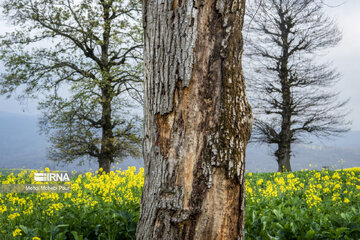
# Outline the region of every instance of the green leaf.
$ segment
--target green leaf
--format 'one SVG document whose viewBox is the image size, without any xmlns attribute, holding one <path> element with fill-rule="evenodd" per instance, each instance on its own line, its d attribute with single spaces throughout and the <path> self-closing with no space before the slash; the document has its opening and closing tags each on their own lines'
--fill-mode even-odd
<svg viewBox="0 0 360 240">
<path fill-rule="evenodd" d="M 346 227 L 341 227 L 339 228 L 338 228 L 335 230 L 336 236 L 339 236 L 343 233 L 349 229 Z"/>
<path fill-rule="evenodd" d="M 22 231 L 27 235 L 28 235 L 29 231 L 30 230 L 26 227 L 27 226 L 21 225 L 19 226 Z"/>
<path fill-rule="evenodd" d="M 66 232 L 61 232 L 57 234 L 55 238 L 57 240 L 62 240 L 66 239 Z"/>
<path fill-rule="evenodd" d="M 71 231 L 71 233 L 73 236 L 75 240 L 83 240 L 83 235 L 77 235 L 79 234 L 75 231 Z"/>
<path fill-rule="evenodd" d="M 61 224 L 59 225 L 58 225 L 54 228 L 56 229 L 65 228 L 69 227 L 69 224 Z"/>
<path fill-rule="evenodd" d="M 283 214 L 279 211 L 281 210 L 275 209 L 274 208 L 273 212 L 275 215 L 279 220 L 283 218 Z"/>
<path fill-rule="evenodd" d="M 312 229 L 308 230 L 305 236 L 306 239 L 312 239 L 316 233 L 316 231 Z"/>
<path fill-rule="evenodd" d="M 279 229 L 283 229 L 284 227 L 279 223 L 275 223 L 275 226 L 279 228 Z"/>
</svg>

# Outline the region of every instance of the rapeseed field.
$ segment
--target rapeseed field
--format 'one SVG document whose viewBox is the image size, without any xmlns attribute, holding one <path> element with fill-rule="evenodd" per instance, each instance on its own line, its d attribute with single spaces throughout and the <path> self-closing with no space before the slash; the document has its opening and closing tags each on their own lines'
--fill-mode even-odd
<svg viewBox="0 0 360 240">
<path fill-rule="evenodd" d="M 134 239 L 139 212 L 142 187 L 144 183 L 144 168 L 137 171 L 134 167 L 130 167 L 126 170 L 117 170 L 107 174 L 89 173 L 81 174 L 71 179 L 71 193 L 0 193 L 0 239 L 28 239 L 32 240 L 63 239 Z M 360 168 L 338 171 L 302 171 L 290 173 L 248 173 L 246 177 L 246 239 L 360 239 Z M 16 175 L 12 174 L 0 175 L 0 183 L 5 184 L 40 184 L 33 179 L 35 172 L 50 172 L 49 168 L 42 171 L 33 171 L 25 170 Z"/>
</svg>

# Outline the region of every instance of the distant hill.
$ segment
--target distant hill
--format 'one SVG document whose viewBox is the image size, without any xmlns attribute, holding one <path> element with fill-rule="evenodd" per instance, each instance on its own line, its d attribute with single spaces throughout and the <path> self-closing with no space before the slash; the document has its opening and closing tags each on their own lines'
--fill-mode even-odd
<svg viewBox="0 0 360 240">
<path fill-rule="evenodd" d="M 38 120 L 36 116 L 27 116 L 25 115 L 0 112 L 0 168 L 27 168 L 36 169 L 48 167 L 51 169 L 62 170 L 68 170 L 87 171 L 98 168 L 96 161 L 90 163 L 86 161 L 81 167 L 75 163 L 68 165 L 57 165 L 53 162 L 48 160 L 46 156 L 48 143 L 46 137 L 39 135 L 38 128 Z M 291 163 L 293 170 L 310 169 L 321 169 L 324 165 L 334 169 L 339 169 L 343 165 L 344 168 L 360 166 L 360 131 L 353 131 L 348 133 L 344 137 L 331 140 L 325 140 L 321 141 L 313 140 L 311 144 L 298 144 L 293 147 L 293 152 L 294 156 Z M 277 164 L 270 148 L 264 145 L 250 144 L 247 150 L 247 157 L 246 170 L 254 172 L 277 171 Z M 143 166 L 142 160 L 129 158 L 117 166 L 125 170 L 129 166 L 134 166 L 138 167 Z M 308 166 L 312 163 L 312 167 Z M 343 158 L 343 163 L 340 162 Z"/>
<path fill-rule="evenodd" d="M 46 150 L 47 144 L 45 138 L 38 133 L 37 118 L 33 116 L 0 112 L 0 168 L 19 168 L 24 167 L 29 168 L 33 166 L 36 167 L 46 163 Z"/>
<path fill-rule="evenodd" d="M 323 167 L 327 166 L 331 169 L 337 169 L 355 167 L 360 166 L 360 131 L 352 131 L 347 133 L 342 137 L 331 139 L 320 140 L 314 139 L 311 143 L 305 144 L 293 144 L 293 156 L 291 162 L 292 170 L 311 169 L 320 169 Z M 248 144 L 247 153 L 247 164 L 246 168 L 250 171 L 254 172 L 277 171 L 277 164 L 273 155 L 273 150 L 266 145 L 252 144 Z M 312 167 L 308 167 L 310 163 Z"/>
</svg>

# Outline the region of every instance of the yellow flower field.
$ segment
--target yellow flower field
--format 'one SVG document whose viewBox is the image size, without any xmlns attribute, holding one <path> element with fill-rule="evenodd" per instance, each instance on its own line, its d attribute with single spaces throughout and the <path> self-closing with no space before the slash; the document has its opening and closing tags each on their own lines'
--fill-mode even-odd
<svg viewBox="0 0 360 240">
<path fill-rule="evenodd" d="M 133 166 L 124 171 L 118 170 L 109 174 L 85 173 L 71 179 L 71 193 L 0 193 L 0 239 L 84 239 L 134 239 L 139 210 L 142 187 L 144 183 L 144 168 L 137 171 Z M 356 168 L 342 171 L 303 171 L 291 173 L 248 173 L 246 180 L 246 196 L 247 200 L 246 219 L 246 239 L 360 239 L 360 169 Z M 0 175 L 1 184 L 40 184 L 32 179 L 36 171 L 25 170 L 17 174 Z M 44 171 L 49 172 L 49 168 Z"/>
<path fill-rule="evenodd" d="M 134 235 L 139 207 L 142 188 L 144 183 L 143 168 L 136 172 L 135 167 L 131 167 L 124 171 L 119 170 L 106 174 L 98 175 L 89 172 L 83 175 L 79 175 L 71 181 L 72 193 L 0 193 L 0 239 L 95 239 L 94 236 L 100 236 L 100 239 L 130 239 Z M 43 184 L 43 182 L 35 182 L 33 176 L 37 171 L 23 171 L 17 175 L 11 174 L 4 176 L 0 176 L 1 184 Z M 44 170 L 49 173 L 49 168 Z"/>
<path fill-rule="evenodd" d="M 248 174 L 246 184 L 247 197 L 246 222 L 246 239 L 360 239 L 360 168 L 355 168 L 344 171 L 302 171 L 291 173 L 276 173 Z"/>
</svg>

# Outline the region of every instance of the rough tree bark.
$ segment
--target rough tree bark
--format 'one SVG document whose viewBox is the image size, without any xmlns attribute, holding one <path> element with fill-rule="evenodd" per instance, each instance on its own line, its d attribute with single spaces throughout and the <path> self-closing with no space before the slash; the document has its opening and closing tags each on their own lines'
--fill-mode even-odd
<svg viewBox="0 0 360 240">
<path fill-rule="evenodd" d="M 198 1 L 164 0 L 162 1 L 143 1 L 145 78 L 145 97 L 144 140 L 143 145 L 145 169 L 145 181 L 141 205 L 141 211 L 137 231 L 137 239 L 208 239 L 244 239 L 245 181 L 244 177 L 245 165 L 245 149 L 251 132 L 252 114 L 245 93 L 245 82 L 242 74 L 241 61 L 243 42 L 241 31 L 246 0 L 220 0 Z"/>
<path fill-rule="evenodd" d="M 112 107 L 113 94 L 114 90 L 111 85 L 111 81 L 108 80 L 106 75 L 102 78 L 107 80 L 103 83 L 104 87 L 101 91 L 102 93 L 102 100 L 101 104 L 102 108 L 102 136 L 100 153 L 98 159 L 99 169 L 103 169 L 104 173 L 110 173 L 111 165 L 114 161 L 114 153 L 116 152 L 114 144 L 113 123 L 112 125 L 113 120 L 111 115 L 113 106 Z"/>
</svg>

